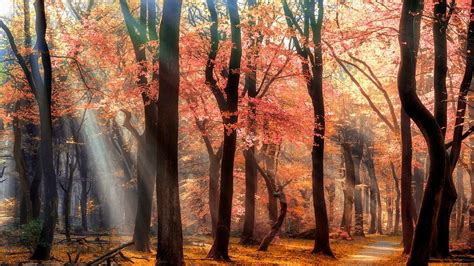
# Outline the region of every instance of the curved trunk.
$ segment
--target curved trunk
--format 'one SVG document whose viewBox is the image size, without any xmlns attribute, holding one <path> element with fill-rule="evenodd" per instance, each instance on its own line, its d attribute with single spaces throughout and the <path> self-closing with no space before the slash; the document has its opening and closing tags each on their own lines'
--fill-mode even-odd
<svg viewBox="0 0 474 266">
<path fill-rule="evenodd" d="M 260 251 L 267 251 L 270 244 L 279 231 L 284 221 L 287 211 L 287 206 L 286 197 L 283 191 L 280 191 L 276 192 L 277 196 L 276 196 L 278 199 L 280 203 L 280 213 L 277 220 L 273 225 L 269 233 L 265 236 L 260 245 L 258 249 Z"/>
<path fill-rule="evenodd" d="M 422 3 L 418 0 L 404 0 L 400 22 L 400 33 L 399 38 L 401 57 L 401 61 L 398 76 L 398 89 L 403 108 L 411 119 L 416 123 L 423 135 L 427 144 L 430 157 L 430 167 L 428 180 L 424 195 L 419 217 L 416 227 L 410 255 L 408 261 L 408 265 L 427 265 L 430 253 L 430 245 L 425 244 L 431 242 L 431 236 L 439 208 L 441 190 L 446 168 L 446 152 L 444 147 L 443 134 L 436 120 L 421 102 L 416 93 L 416 55 L 418 51 L 420 24 L 420 20 L 422 9 Z"/>
<path fill-rule="evenodd" d="M 441 197 L 441 203 L 437 223 L 437 227 L 435 233 L 436 239 L 433 240 L 434 244 L 432 255 L 436 257 L 444 258 L 449 256 L 449 241 L 450 217 L 457 198 L 456 190 L 453 179 L 453 173 L 460 155 L 462 141 L 464 118 L 467 105 L 467 96 L 472 83 L 474 67 L 474 56 L 472 52 L 474 49 L 474 19 L 474 2 L 471 2 L 470 19 L 467 33 L 466 66 L 462 82 L 460 87 L 456 113 L 456 118 L 451 149 L 448 160 L 449 164 L 446 168 L 445 181 Z M 443 12 L 443 7 L 437 7 L 441 10 L 435 10 L 435 12 Z M 442 21 L 444 27 L 446 22 Z"/>
</svg>

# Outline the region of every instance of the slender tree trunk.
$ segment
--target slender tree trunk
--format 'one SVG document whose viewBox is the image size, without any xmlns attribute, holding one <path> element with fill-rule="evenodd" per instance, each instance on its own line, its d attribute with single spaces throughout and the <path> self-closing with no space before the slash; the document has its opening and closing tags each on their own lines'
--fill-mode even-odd
<svg viewBox="0 0 474 266">
<path fill-rule="evenodd" d="M 13 151 L 15 163 L 15 168 L 18 173 L 21 195 L 20 199 L 21 203 L 20 214 L 20 224 L 26 224 L 31 220 L 32 216 L 32 203 L 30 197 L 30 185 L 26 171 L 25 161 L 22 150 L 22 133 L 20 127 L 20 121 L 16 116 L 13 121 L 14 143 Z M 15 106 L 19 106 L 18 102 Z"/>
<path fill-rule="evenodd" d="M 276 222 L 272 227 L 270 231 L 264 238 L 260 244 L 259 248 L 257 249 L 260 251 L 267 251 L 270 244 L 274 238 L 280 230 L 280 229 L 283 224 L 287 211 L 287 206 L 286 197 L 282 190 L 277 193 L 280 204 L 280 213 Z"/>
<path fill-rule="evenodd" d="M 210 158 L 210 162 L 209 171 L 210 175 L 209 186 L 209 206 L 211 218 L 212 233 L 213 239 L 216 235 L 218 216 L 218 212 L 219 202 L 218 204 L 219 196 L 219 182 L 220 168 L 219 166 L 221 162 L 222 150 L 220 149 L 218 157 L 214 158 Z"/>
<path fill-rule="evenodd" d="M 386 183 L 386 188 L 387 196 L 386 200 L 387 216 L 387 232 L 392 232 L 393 230 L 393 204 L 392 191 L 388 181 Z"/>
<path fill-rule="evenodd" d="M 415 194 L 414 200 L 416 208 L 416 213 L 419 213 L 421 205 L 423 195 L 424 183 L 424 176 L 423 169 L 418 166 L 415 166 L 414 169 L 414 176 L 413 174 L 415 186 L 414 191 L 414 196 Z M 413 217 L 415 221 L 417 217 Z"/>
<path fill-rule="evenodd" d="M 134 134 L 138 142 L 137 175 L 137 210 L 135 220 L 134 233 L 133 237 L 134 241 L 134 248 L 139 251 L 146 252 L 151 252 L 149 237 L 154 187 L 155 186 L 156 166 L 155 164 L 157 151 L 157 144 L 156 140 L 158 119 L 157 114 L 157 102 L 153 95 L 153 91 L 148 82 L 148 70 L 146 66 L 147 58 L 145 48 L 145 43 L 150 40 L 158 41 L 158 35 L 156 31 L 156 4 L 154 0 L 144 0 L 140 1 L 140 17 L 137 26 L 125 0 L 120 0 L 121 8 L 134 49 L 136 62 L 140 65 L 141 70 L 137 80 L 137 86 L 143 90 L 142 95 L 145 117 L 145 127 L 143 135 L 139 135 L 134 128 L 129 128 Z M 151 79 L 156 82 L 159 76 L 156 69 L 151 74 Z M 154 50 L 155 53 L 152 61 L 155 66 L 157 62 L 157 54 Z M 147 31 L 149 37 L 145 36 Z"/>
<path fill-rule="evenodd" d="M 424 137 L 427 144 L 430 157 L 430 165 L 429 176 L 423 199 L 422 205 L 415 231 L 412 247 L 407 265 L 427 265 L 430 253 L 430 245 L 425 244 L 431 242 L 431 237 L 440 203 L 440 194 L 446 168 L 446 152 L 444 147 L 443 136 L 442 132 L 436 120 L 421 102 L 418 97 L 416 91 L 416 55 L 418 51 L 421 13 L 423 9 L 422 4 L 419 0 L 404 0 L 400 22 L 400 32 L 399 39 L 401 56 L 401 60 L 398 78 L 398 89 L 403 108 L 411 119 L 415 122 L 420 129 Z"/>
<path fill-rule="evenodd" d="M 446 170 L 445 181 L 442 192 L 438 218 L 437 217 L 436 239 L 433 240 L 434 243 L 432 255 L 436 257 L 444 258 L 449 256 L 449 240 L 450 218 L 457 196 L 456 190 L 453 179 L 453 173 L 458 160 L 460 156 L 462 140 L 465 111 L 467 106 L 467 96 L 470 88 L 471 88 L 474 70 L 474 56 L 472 52 L 474 49 L 474 20 L 472 19 L 474 16 L 474 1 L 472 1 L 471 6 L 470 19 L 467 34 L 466 65 L 464 74 L 460 89 L 457 103 L 456 118 L 451 149 L 449 155 L 448 161 L 449 163 Z M 443 25 L 445 26 L 446 22 L 444 21 Z"/>
<path fill-rule="evenodd" d="M 76 144 L 76 154 L 78 162 L 81 187 L 80 205 L 81 211 L 81 224 L 83 232 L 87 232 L 89 228 L 88 227 L 88 195 L 90 191 L 91 184 L 88 185 L 88 168 L 87 151 L 82 147 L 78 147 L 81 145 Z"/>
<path fill-rule="evenodd" d="M 346 177 L 344 187 L 344 214 L 343 212 L 344 227 L 343 229 L 351 236 L 352 214 L 352 210 L 354 202 L 354 192 L 355 178 L 354 165 L 350 147 L 350 145 L 346 143 L 342 143 L 343 148 L 345 165 L 346 173 Z"/>
<path fill-rule="evenodd" d="M 179 32 L 182 0 L 164 0 L 163 15 L 160 27 L 159 70 L 159 96 L 157 104 L 158 108 L 158 122 L 157 143 L 157 168 L 156 183 L 158 226 L 158 234 L 156 264 L 171 265 L 180 265 L 184 264 L 183 251 L 183 244 L 179 195 L 178 170 L 178 125 L 179 121 L 178 112 L 179 86 L 180 77 L 179 66 Z"/>
<path fill-rule="evenodd" d="M 359 147 L 353 148 L 353 156 L 355 179 L 354 202 L 355 217 L 354 236 L 364 236 L 363 221 L 363 217 L 362 196 L 360 176 L 360 167 L 362 152 L 361 146 L 357 146 Z M 359 138 L 360 140 L 360 135 Z"/>
<path fill-rule="evenodd" d="M 241 38 L 241 33 L 239 28 L 240 20 L 237 2 L 236 0 L 229 0 L 227 3 L 231 25 L 231 31 L 232 41 L 234 45 L 231 50 L 229 66 L 230 72 L 225 90 L 226 100 L 221 93 L 213 89 L 213 92 L 218 100 L 221 111 L 231 114 L 222 116 L 224 127 L 224 131 L 223 154 L 221 168 L 219 207 L 216 237 L 207 257 L 213 259 L 230 261 L 228 250 L 230 235 L 233 189 L 233 174 L 237 132 L 233 127 L 237 122 L 238 117 L 237 113 L 238 109 L 238 90 L 240 75 L 239 71 L 240 67 L 242 51 Z M 217 14 L 213 0 L 208 0 L 208 6 L 211 13 L 213 24 L 211 29 L 213 44 L 217 45 L 214 41 L 218 41 L 217 30 Z M 208 62 L 208 67 L 211 63 L 212 69 L 206 68 L 206 75 L 208 80 L 212 79 L 211 87 L 215 88 L 216 83 L 212 76 L 213 63 Z M 209 58 L 212 59 L 213 53 L 218 51 L 213 46 Z M 210 79 L 208 75 L 211 75 Z"/>
<path fill-rule="evenodd" d="M 274 180 L 276 175 L 276 165 L 275 160 L 276 152 L 276 148 L 274 144 L 268 144 L 264 154 L 264 158 L 266 169 L 266 171 L 271 179 Z M 268 206 L 267 206 L 269 218 L 271 223 L 272 224 L 276 223 L 278 218 L 278 207 L 277 198 L 273 195 L 272 188 L 272 184 L 266 179 L 264 179 L 266 185 L 268 197 Z"/>
<path fill-rule="evenodd" d="M 255 61 L 258 55 L 258 42 L 251 31 L 249 34 L 249 50 L 247 58 L 247 66 L 250 71 L 246 73 L 245 78 L 244 90 L 247 92 L 249 98 L 248 109 L 248 123 L 247 128 L 248 132 L 247 139 L 247 149 L 243 152 L 248 154 L 244 156 L 245 160 L 245 212 L 243 230 L 240 243 L 245 245 L 253 243 L 253 234 L 255 222 L 255 196 L 257 189 L 257 171 L 255 163 L 255 160 L 248 159 L 254 157 L 255 150 L 254 141 L 256 133 L 256 106 L 254 102 L 255 98 L 257 95 L 257 70 Z M 258 3 L 254 0 L 248 1 L 249 8 L 250 12 Z M 255 21 L 253 17 L 251 17 L 249 22 L 251 26 L 255 27 Z"/>
<path fill-rule="evenodd" d="M 413 204 L 411 181 L 412 177 L 412 147 L 411 124 L 410 118 L 402 108 L 401 111 L 401 127 L 402 149 L 402 159 L 401 182 L 401 207 L 403 239 L 403 254 L 409 254 L 411 248 L 414 230 L 414 223 L 416 222 L 416 218 L 412 216 L 414 207 Z"/>
<path fill-rule="evenodd" d="M 394 186 L 397 194 L 395 202 L 395 219 L 394 223 L 393 234 L 395 235 L 399 233 L 400 213 L 400 201 L 401 201 L 399 184 L 398 179 L 395 168 L 392 162 L 391 163 L 392 176 L 394 180 Z"/>
<path fill-rule="evenodd" d="M 466 206 L 467 206 L 466 202 L 466 198 L 464 192 L 463 171 L 461 165 L 457 165 L 457 171 L 456 175 L 457 177 L 456 182 L 456 186 L 460 196 L 458 201 L 457 202 L 457 220 L 455 224 L 456 226 L 456 239 L 459 239 L 461 236 L 464 228 L 465 214 Z"/>
<path fill-rule="evenodd" d="M 32 255 L 31 259 L 41 260 L 45 260 L 49 259 L 52 247 L 57 216 L 58 196 L 56 186 L 56 176 L 53 164 L 52 131 L 51 102 L 52 84 L 52 74 L 51 61 L 48 47 L 45 37 L 47 24 L 46 19 L 44 0 L 37 0 L 35 4 L 36 16 L 36 26 L 37 38 L 36 49 L 41 58 L 43 69 L 43 81 L 37 80 L 36 84 L 42 84 L 35 89 L 37 89 L 35 93 L 36 99 L 39 106 L 41 135 L 40 148 L 41 167 L 44 178 L 44 190 L 45 194 L 44 213 L 44 220 L 37 247 Z"/>
</svg>

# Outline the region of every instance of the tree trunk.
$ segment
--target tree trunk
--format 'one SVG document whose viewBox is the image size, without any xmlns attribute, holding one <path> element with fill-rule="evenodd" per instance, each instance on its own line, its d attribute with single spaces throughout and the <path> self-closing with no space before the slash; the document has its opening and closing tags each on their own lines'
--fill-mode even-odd
<svg viewBox="0 0 474 266">
<path fill-rule="evenodd" d="M 414 176 L 413 174 L 415 186 L 414 191 L 414 196 L 415 194 L 414 200 L 416 208 L 416 213 L 419 213 L 421 205 L 423 195 L 424 183 L 424 176 L 423 169 L 418 166 L 415 165 L 414 170 Z M 415 221 L 417 217 L 413 217 Z"/>
<path fill-rule="evenodd" d="M 350 147 L 350 145 L 346 143 L 342 144 L 344 155 L 345 166 L 346 172 L 346 177 L 344 185 L 344 209 L 343 218 L 344 230 L 351 236 L 352 214 L 352 210 L 354 202 L 354 192 L 355 178 L 354 165 Z"/>
<path fill-rule="evenodd" d="M 67 158 L 66 161 L 66 168 L 65 176 L 67 180 L 66 181 L 66 187 L 63 187 L 64 192 L 63 205 L 64 225 L 65 231 L 65 235 L 67 240 L 70 240 L 71 230 L 70 220 L 71 208 L 72 187 L 73 185 L 74 168 L 72 165 L 71 159 L 68 157 L 72 156 L 68 153 L 66 153 Z"/>
<path fill-rule="evenodd" d="M 457 214 L 456 233 L 456 239 L 460 239 L 461 236 L 464 230 L 465 213 L 467 208 L 466 199 L 464 191 L 463 172 L 461 165 L 458 165 L 457 170 L 457 178 L 456 183 L 457 189 L 459 192 L 460 197 L 458 201 L 457 202 Z"/>
<path fill-rule="evenodd" d="M 365 154 L 365 160 L 364 162 L 366 166 L 368 174 L 370 178 L 370 202 L 371 222 L 369 230 L 369 233 L 378 233 L 382 234 L 381 211 L 381 207 L 380 194 L 377 179 L 375 173 L 375 168 L 373 160 L 373 150 L 371 146 L 366 143 L 367 147 L 368 145 L 367 151 Z"/>
<path fill-rule="evenodd" d="M 243 158 L 245 158 L 245 212 L 243 230 L 240 243 L 246 245 L 254 243 L 253 234 L 255 222 L 255 196 L 257 189 L 257 170 L 254 164 L 255 160 L 248 159 L 254 157 L 255 150 L 254 143 L 254 139 L 256 135 L 256 107 L 254 101 L 257 94 L 257 74 L 256 61 L 258 54 L 258 42 L 251 31 L 249 34 L 249 51 L 247 57 L 247 66 L 249 70 L 245 76 L 244 92 L 246 90 L 249 98 L 248 107 L 248 118 L 246 143 L 247 149 L 243 152 L 249 154 Z M 257 4 L 256 0 L 248 1 L 249 10 L 252 10 Z M 251 27 L 255 27 L 255 21 L 253 17 L 250 17 L 249 23 Z"/>
<path fill-rule="evenodd" d="M 15 163 L 15 167 L 18 174 L 20 186 L 21 195 L 20 199 L 21 203 L 20 214 L 20 225 L 27 224 L 31 220 L 32 216 L 32 203 L 30 197 L 30 185 L 26 171 L 25 161 L 22 150 L 22 133 L 20 127 L 20 121 L 16 116 L 13 120 L 14 143 L 13 152 Z M 19 107 L 20 103 L 18 101 L 15 107 Z M 18 110 L 17 108 L 14 109 Z"/>
<path fill-rule="evenodd" d="M 454 169 L 460 156 L 462 140 L 465 111 L 467 107 L 467 96 L 472 83 L 474 67 L 474 56 L 472 52 L 474 49 L 474 20 L 472 19 L 474 16 L 474 1 L 471 4 L 470 20 L 467 34 L 466 65 L 464 74 L 460 89 L 457 103 L 456 118 L 451 149 L 449 155 L 444 184 L 441 197 L 441 202 L 437 222 L 436 239 L 433 240 L 434 243 L 432 255 L 436 257 L 445 258 L 449 256 L 449 240 L 450 218 L 457 196 L 456 189 L 454 185 L 453 176 Z M 446 26 L 446 22 L 444 20 L 442 25 Z M 438 7 L 442 13 L 442 7 Z"/>
<path fill-rule="evenodd" d="M 44 221 L 37 246 L 31 258 L 35 260 L 45 260 L 49 259 L 52 247 L 57 216 L 58 196 L 56 186 L 56 176 L 53 164 L 52 131 L 51 102 L 52 84 L 52 74 L 51 61 L 48 47 L 45 37 L 47 25 L 45 11 L 44 0 L 38 0 L 35 2 L 37 42 L 36 46 L 38 54 L 41 55 L 41 60 L 43 68 L 43 80 L 37 79 L 35 83 L 38 87 L 36 88 L 35 95 L 39 107 L 40 117 L 40 127 L 41 131 L 40 150 L 41 166 L 44 179 L 43 185 L 45 194 L 44 213 Z M 40 76 L 39 69 L 35 76 Z"/>
<path fill-rule="evenodd" d="M 225 89 L 226 99 L 218 87 L 216 81 L 213 76 L 214 62 L 216 56 L 218 43 L 217 14 L 213 0 L 207 1 L 213 24 L 211 27 L 211 35 L 212 45 L 206 70 L 206 79 L 210 84 L 212 90 L 218 102 L 220 110 L 223 114 L 224 134 L 223 153 L 221 168 L 220 193 L 218 215 L 217 230 L 213 245 L 207 257 L 213 259 L 230 261 L 228 250 L 230 235 L 233 189 L 233 174 L 237 132 L 234 128 L 238 118 L 238 90 L 240 75 L 239 71 L 240 67 L 242 50 L 240 29 L 238 26 L 240 23 L 237 0 L 229 0 L 227 3 L 231 25 L 231 33 L 233 46 L 231 50 L 229 69 L 234 71 L 230 71 Z M 226 113 L 231 115 L 224 115 Z"/>
<path fill-rule="evenodd" d="M 411 124 L 410 118 L 402 108 L 401 111 L 401 127 L 402 149 L 402 159 L 401 182 L 401 207 L 403 239 L 403 254 L 409 254 L 411 248 L 414 230 L 414 224 L 416 223 L 416 219 L 413 215 L 414 205 L 413 207 L 412 186 L 412 147 Z M 397 189 L 397 202 L 399 197 Z M 392 168 L 393 174 L 395 174 L 395 170 Z"/>
<path fill-rule="evenodd" d="M 427 144 L 430 157 L 430 165 L 429 176 L 423 199 L 422 205 L 416 227 L 410 255 L 407 265 L 427 265 L 430 253 L 430 245 L 425 244 L 430 242 L 437 212 L 440 203 L 439 198 L 446 168 L 446 152 L 444 147 L 443 136 L 442 132 L 436 120 L 421 102 L 418 97 L 416 91 L 416 56 L 419 44 L 420 20 L 423 7 L 419 0 L 404 0 L 400 22 L 400 33 L 399 38 L 401 57 L 401 61 L 398 76 L 398 88 L 402 106 L 410 118 L 416 123 L 423 135 Z"/>
<path fill-rule="evenodd" d="M 211 218 L 212 233 L 213 239 L 216 235 L 218 215 L 218 210 L 219 202 L 218 204 L 219 196 L 219 180 L 220 170 L 219 166 L 221 162 L 222 153 L 222 149 L 219 149 L 218 153 L 219 155 L 214 158 L 210 158 L 209 172 L 210 176 L 209 183 L 209 206 Z"/>
<path fill-rule="evenodd" d="M 276 171 L 276 162 L 275 164 L 276 149 L 275 144 L 266 144 L 266 150 L 264 150 L 264 159 L 267 172 L 269 176 L 273 181 L 275 179 Z M 276 223 L 278 218 L 278 207 L 277 198 L 273 195 L 272 188 L 272 184 L 266 179 L 264 179 L 266 185 L 268 197 L 268 206 L 267 206 L 269 218 L 271 223 L 272 224 Z"/>
<path fill-rule="evenodd" d="M 148 81 L 148 70 L 146 66 L 146 58 L 145 43 L 150 40 L 158 41 L 156 29 L 156 4 L 154 0 L 140 1 L 140 12 L 139 25 L 135 26 L 134 20 L 126 2 L 121 0 L 121 8 L 134 49 L 136 62 L 140 65 L 141 71 L 138 75 L 137 80 L 137 86 L 144 90 L 141 94 L 144 106 L 145 120 L 145 127 L 143 135 L 139 135 L 132 125 L 126 125 L 135 137 L 138 143 L 137 174 L 137 209 L 133 236 L 134 242 L 134 248 L 139 251 L 146 252 L 151 252 L 149 237 L 154 187 L 155 185 L 157 144 L 156 140 L 158 119 L 157 114 L 157 99 L 153 95 L 153 91 Z M 157 70 L 153 70 L 151 77 L 155 83 L 159 77 Z M 155 66 L 158 59 L 157 58 L 157 53 L 155 53 L 152 61 Z M 144 28 L 148 30 L 148 37 L 143 33 Z"/>
<path fill-rule="evenodd" d="M 354 236 L 364 236 L 363 221 L 363 216 L 362 197 L 360 175 L 360 166 L 362 154 L 361 146 L 357 145 L 357 147 L 353 147 L 353 153 L 352 151 L 353 157 L 354 166 L 355 180 L 354 201 L 355 221 L 354 232 Z M 361 137 L 359 135 L 359 142 Z"/>
<path fill-rule="evenodd" d="M 158 108 L 158 126 L 157 139 L 157 157 L 156 192 L 157 198 L 158 232 L 156 263 L 167 265 L 184 265 L 183 250 L 183 242 L 180 210 L 178 172 L 178 125 L 179 121 L 178 108 L 180 72 L 179 71 L 179 30 L 182 1 L 164 0 L 163 15 L 160 27 L 159 68 L 159 96 L 157 104 Z"/>
<path fill-rule="evenodd" d="M 394 165 L 391 163 L 392 176 L 394 180 L 394 186 L 397 194 L 395 202 L 395 219 L 394 223 L 393 234 L 396 235 L 399 233 L 400 213 L 400 191 L 398 179 Z"/>
<path fill-rule="evenodd" d="M 91 184 L 88 185 L 88 168 L 87 151 L 82 147 L 78 147 L 81 145 L 76 144 L 76 154 L 78 162 L 81 185 L 80 207 L 81 209 L 81 223 L 83 233 L 88 231 L 88 195 L 90 191 Z"/>
<path fill-rule="evenodd" d="M 393 203 L 391 187 L 390 186 L 388 181 L 387 179 L 386 186 L 387 197 L 386 199 L 387 217 L 387 232 L 392 232 L 393 228 Z"/>
<path fill-rule="evenodd" d="M 276 222 L 272 227 L 270 231 L 264 238 L 260 244 L 259 248 L 257 249 L 260 251 L 267 251 L 270 244 L 279 231 L 284 221 L 287 211 L 287 206 L 286 197 L 282 190 L 281 191 L 276 192 L 276 194 L 279 200 L 280 204 L 280 213 Z"/>
</svg>

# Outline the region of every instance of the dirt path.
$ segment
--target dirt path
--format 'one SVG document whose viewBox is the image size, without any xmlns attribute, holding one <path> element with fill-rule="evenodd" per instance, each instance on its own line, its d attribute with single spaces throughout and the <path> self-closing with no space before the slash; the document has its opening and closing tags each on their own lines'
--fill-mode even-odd
<svg viewBox="0 0 474 266">
<path fill-rule="evenodd" d="M 360 265 L 381 264 L 390 259 L 390 257 L 400 253 L 402 250 L 400 243 L 400 239 L 391 237 L 389 238 L 384 238 L 370 244 L 361 246 L 361 248 L 356 254 L 352 254 L 344 258 L 340 261 L 345 265 Z"/>
</svg>

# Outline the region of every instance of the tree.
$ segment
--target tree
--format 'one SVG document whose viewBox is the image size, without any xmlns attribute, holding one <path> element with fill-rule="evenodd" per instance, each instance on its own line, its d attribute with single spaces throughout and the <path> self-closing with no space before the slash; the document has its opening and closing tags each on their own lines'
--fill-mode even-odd
<svg viewBox="0 0 474 266">
<path fill-rule="evenodd" d="M 138 142 L 137 169 L 137 193 L 138 197 L 134 231 L 134 246 L 136 250 L 150 252 L 149 234 L 150 230 L 152 201 L 153 195 L 154 179 L 157 169 L 154 163 L 157 150 L 156 144 L 157 125 L 158 124 L 156 90 L 152 89 L 152 84 L 157 82 L 158 76 L 157 70 L 152 69 L 151 81 L 148 81 L 148 76 L 146 46 L 149 41 L 158 41 L 158 35 L 156 29 L 156 6 L 154 0 L 142 0 L 140 3 L 140 17 L 138 22 L 134 19 L 125 0 L 120 0 L 121 8 L 127 28 L 129 34 L 134 48 L 135 58 L 140 70 L 138 74 L 136 85 L 140 88 L 144 107 L 145 121 L 145 131 L 141 134 L 130 124 L 131 114 L 125 110 L 126 118 L 124 125 L 132 134 Z M 158 53 L 152 48 L 153 66 L 158 60 Z"/>
<path fill-rule="evenodd" d="M 163 7 L 163 14 L 160 27 L 159 68 L 159 95 L 157 104 L 159 117 L 157 134 L 157 166 L 156 185 L 158 221 L 157 264 L 172 265 L 180 265 L 184 263 L 183 252 L 183 244 L 179 195 L 178 170 L 178 105 L 180 73 L 179 72 L 179 32 L 182 1 L 165 0 Z"/>
<path fill-rule="evenodd" d="M 474 63 L 474 56 L 472 52 L 474 49 L 474 0 L 471 4 L 470 19 L 467 32 L 466 45 L 466 64 L 462 81 L 460 86 L 457 103 L 456 116 L 453 133 L 453 140 L 446 145 L 446 149 L 452 148 L 447 152 L 446 173 L 441 196 L 441 200 L 437 222 L 437 226 L 433 233 L 432 256 L 444 258 L 449 256 L 449 227 L 451 214 L 457 198 L 456 190 L 453 179 L 453 173 L 460 156 L 462 142 L 465 136 L 470 134 L 470 128 L 467 133 L 463 133 L 464 123 L 467 104 L 467 96 L 473 79 Z M 435 91 L 440 90 L 445 93 L 445 78 L 447 55 L 446 57 L 445 36 L 438 36 L 435 33 L 435 47 L 438 46 L 439 51 L 435 50 L 435 54 L 441 62 L 435 61 L 435 75 L 438 71 L 439 80 L 434 80 L 441 84 L 435 86 Z M 449 7 L 449 11 L 446 15 L 446 2 L 440 1 L 435 7 L 435 20 L 434 30 L 444 32 L 438 28 L 441 27 L 446 28 L 454 8 L 453 2 Z M 435 117 L 438 112 L 440 126 L 446 125 L 444 112 L 446 112 L 445 101 L 440 95 L 435 101 Z"/>
<path fill-rule="evenodd" d="M 400 31 L 399 40 L 401 57 L 401 61 L 398 76 L 398 87 L 400 99 L 403 108 L 411 119 L 415 122 L 422 133 L 428 146 L 430 161 L 429 175 L 418 220 L 416 227 L 412 246 L 408 262 L 408 265 L 426 265 L 429 259 L 430 251 L 429 245 L 425 244 L 430 241 L 434 222 L 440 202 L 438 196 L 440 192 L 446 168 L 446 150 L 445 152 L 442 132 L 435 118 L 421 102 L 416 93 L 416 82 L 415 78 L 416 70 L 416 55 L 418 51 L 419 41 L 419 18 L 423 9 L 421 1 L 416 0 L 404 0 L 400 20 Z"/>
<path fill-rule="evenodd" d="M 240 23 L 237 0 L 230 0 L 226 3 L 230 18 L 232 46 L 229 63 L 229 74 L 226 86 L 223 93 L 218 86 L 215 78 L 213 72 L 215 65 L 214 61 L 217 55 L 217 51 L 219 43 L 218 30 L 218 19 L 216 10 L 214 0 L 208 0 L 207 3 L 211 18 L 211 47 L 205 71 L 206 81 L 215 97 L 221 112 L 224 129 L 223 150 L 221 168 L 220 190 L 217 227 L 216 236 L 207 257 L 213 259 L 231 261 L 228 252 L 230 233 L 233 187 L 233 174 L 237 132 L 235 127 L 238 119 L 238 90 L 240 75 L 240 69 L 242 49 L 241 42 L 241 32 L 238 26 Z"/>
<path fill-rule="evenodd" d="M 35 2 L 36 20 L 36 29 L 37 39 L 35 47 L 36 53 L 33 57 L 34 59 L 31 63 L 31 71 L 27 66 L 25 60 L 16 47 L 14 38 L 7 26 L 0 20 L 0 27 L 5 31 L 11 47 L 20 65 L 38 104 L 40 113 L 40 137 L 41 135 L 40 148 L 41 169 L 44 179 L 45 202 L 44 207 L 44 220 L 38 243 L 31 259 L 44 260 L 49 259 L 52 245 L 57 217 L 57 212 L 58 198 L 56 186 L 56 176 L 53 164 L 52 135 L 51 100 L 52 86 L 52 74 L 51 59 L 47 43 L 45 38 L 47 25 L 45 10 L 45 5 L 43 0 L 38 0 Z M 42 71 L 40 71 L 38 59 L 41 58 Z"/>
<path fill-rule="evenodd" d="M 291 39 L 295 47 L 298 54 L 302 60 L 302 71 L 306 80 L 306 84 L 313 106 L 314 123 L 312 157 L 312 178 L 313 200 L 316 223 L 316 238 L 313 253 L 334 256 L 330 248 L 329 241 L 329 229 L 324 192 L 324 147 L 325 125 L 325 115 L 322 78 L 323 70 L 323 65 L 321 35 L 324 11 L 323 0 L 317 0 L 317 8 L 314 0 L 309 0 L 304 2 L 304 25 L 302 29 L 290 8 L 286 0 L 282 0 L 283 7 L 288 27 L 294 34 Z M 303 46 L 298 40 L 296 33 L 300 34 L 304 39 Z M 311 53 L 311 48 L 306 44 L 311 40 L 314 49 Z M 310 29 L 313 37 L 310 40 Z M 317 10 L 317 18 L 315 15 Z"/>
</svg>

